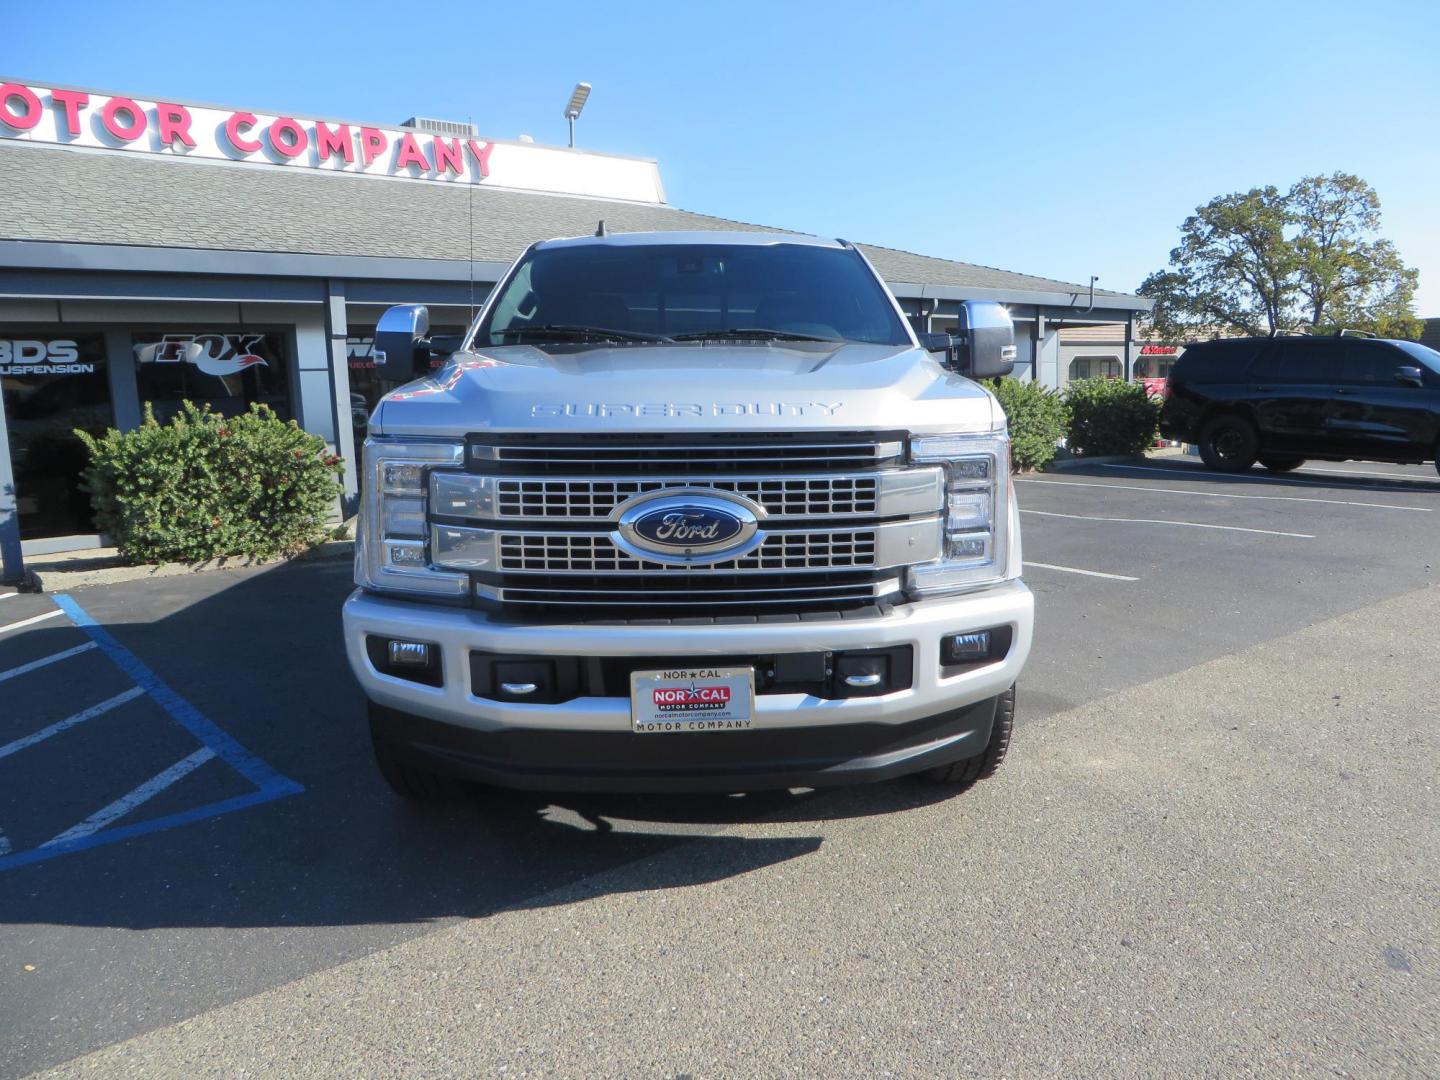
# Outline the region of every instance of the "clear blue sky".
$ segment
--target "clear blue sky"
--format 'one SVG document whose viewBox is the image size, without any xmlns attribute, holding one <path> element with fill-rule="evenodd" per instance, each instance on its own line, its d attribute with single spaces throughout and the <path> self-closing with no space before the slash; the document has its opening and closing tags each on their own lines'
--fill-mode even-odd
<svg viewBox="0 0 1440 1080">
<path fill-rule="evenodd" d="M 1127 291 L 1165 263 L 1185 214 L 1213 195 L 1338 169 L 1357 173 L 1377 187 L 1387 234 L 1421 275 L 1420 315 L 1440 315 L 1440 6 L 1430 2 L 1060 3 L 690 3 L 307 2 L 223 4 L 15 0 L 5 5 L 0 72 L 45 81 L 337 118 L 395 122 L 414 114 L 473 120 L 486 136 L 564 143 L 563 103 L 578 79 L 596 87 L 578 127 L 582 147 L 658 158 L 671 202 L 683 208 L 1082 282 L 1094 273 L 1103 287 Z"/>
</svg>

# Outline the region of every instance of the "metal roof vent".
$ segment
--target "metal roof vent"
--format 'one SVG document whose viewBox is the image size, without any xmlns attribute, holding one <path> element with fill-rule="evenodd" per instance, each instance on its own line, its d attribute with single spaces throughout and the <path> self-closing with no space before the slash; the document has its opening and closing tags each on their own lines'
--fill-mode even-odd
<svg viewBox="0 0 1440 1080">
<path fill-rule="evenodd" d="M 440 135 L 453 137 L 470 138 L 478 136 L 478 130 L 473 124 L 435 119 L 416 116 L 404 121 L 401 126 Z"/>
</svg>

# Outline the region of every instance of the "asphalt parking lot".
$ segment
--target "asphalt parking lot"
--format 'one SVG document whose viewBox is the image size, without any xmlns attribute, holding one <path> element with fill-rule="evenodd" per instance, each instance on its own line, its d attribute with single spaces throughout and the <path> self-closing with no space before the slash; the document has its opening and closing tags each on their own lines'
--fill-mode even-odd
<svg viewBox="0 0 1440 1080">
<path fill-rule="evenodd" d="M 1436 720 L 1440 479 L 1431 467 L 1319 463 L 1288 475 L 1219 476 L 1182 457 L 1020 478 L 1027 581 L 1037 595 L 1037 643 L 1020 689 L 1019 732 L 1001 776 L 959 799 L 911 780 L 847 790 L 720 798 L 499 796 L 419 815 L 397 804 L 374 771 L 337 630 L 349 564 L 316 563 L 0 598 L 0 1073 L 196 1075 L 718 1075 L 752 1070 L 770 1074 L 1440 1075 L 1440 842 Z"/>
</svg>

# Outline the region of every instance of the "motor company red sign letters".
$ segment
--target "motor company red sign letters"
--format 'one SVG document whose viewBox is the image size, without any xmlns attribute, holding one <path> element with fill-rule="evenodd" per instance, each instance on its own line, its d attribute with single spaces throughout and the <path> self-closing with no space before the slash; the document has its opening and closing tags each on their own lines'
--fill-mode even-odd
<svg viewBox="0 0 1440 1080">
<path fill-rule="evenodd" d="M 0 76 L 0 139 L 175 157 L 201 158 L 400 179 L 455 182 L 651 202 L 665 201 L 654 161 L 586 153 L 522 142 L 501 142 L 475 137 L 455 137 L 407 128 L 378 126 L 220 108 L 8 81 Z"/>
</svg>

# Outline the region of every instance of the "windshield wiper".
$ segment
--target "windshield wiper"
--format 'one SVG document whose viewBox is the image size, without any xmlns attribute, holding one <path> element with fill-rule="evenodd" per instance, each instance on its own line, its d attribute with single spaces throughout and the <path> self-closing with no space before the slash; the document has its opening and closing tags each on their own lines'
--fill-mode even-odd
<svg viewBox="0 0 1440 1080">
<path fill-rule="evenodd" d="M 838 343 L 844 339 L 806 334 L 767 328 L 732 328 L 690 332 L 674 335 L 672 341 L 692 341 L 712 339 L 722 340 L 730 339 L 781 340 L 824 342 Z"/>
<path fill-rule="evenodd" d="M 527 335 L 546 336 L 579 340 L 593 339 L 646 342 L 670 342 L 674 339 L 662 335 L 607 328 L 564 324 L 546 324 L 537 326 L 517 326 L 491 332 L 504 336 L 520 336 Z"/>
</svg>

